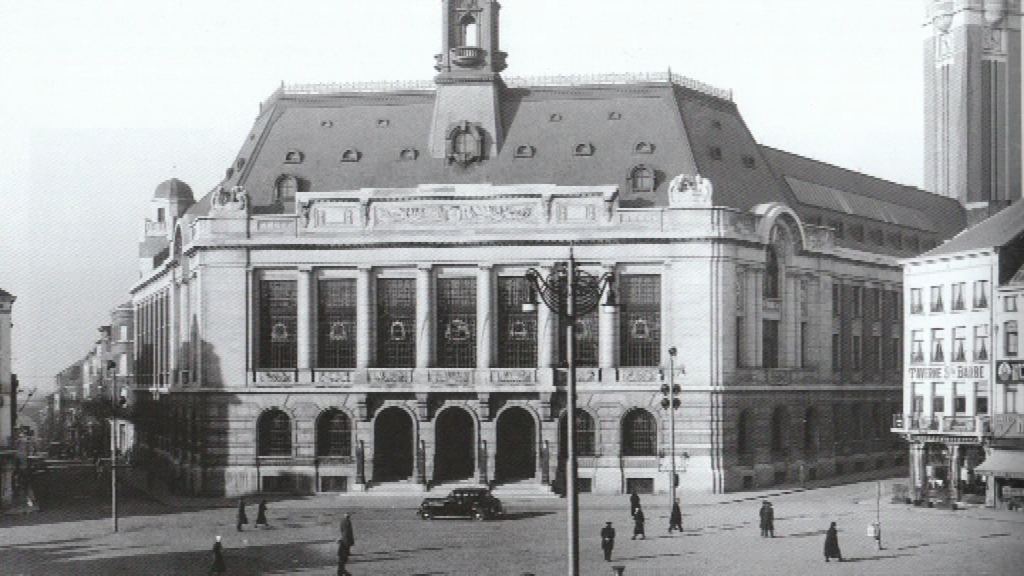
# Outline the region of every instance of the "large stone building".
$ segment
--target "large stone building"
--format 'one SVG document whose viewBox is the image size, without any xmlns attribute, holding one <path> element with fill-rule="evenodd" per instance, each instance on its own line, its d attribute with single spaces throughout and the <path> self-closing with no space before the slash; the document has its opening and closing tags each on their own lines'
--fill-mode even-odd
<svg viewBox="0 0 1024 576">
<path fill-rule="evenodd" d="M 729 92 L 673 75 L 528 80 L 502 77 L 507 60 L 498 43 L 498 3 L 488 0 L 444 0 L 443 39 L 433 84 L 283 86 L 266 101 L 224 180 L 197 201 L 184 183 L 173 180 L 158 186 L 140 251 L 141 279 L 133 288 L 139 437 L 148 463 L 189 491 L 226 494 L 279 490 L 322 491 L 383 489 L 392 483 L 419 488 L 463 480 L 543 489 L 560 481 L 565 455 L 565 321 L 543 306 L 529 312 L 528 269 L 552 273 L 573 253 L 582 271 L 614 278 L 599 307 L 576 321 L 581 489 L 605 492 L 666 490 L 670 416 L 660 408 L 660 385 L 670 379 L 668 348 L 680 349 L 674 380 L 682 387 L 675 442 L 683 490 L 730 491 L 903 466 L 904 452 L 887 431 L 901 400 L 902 283 L 898 260 L 933 248 L 963 228 L 966 215 L 957 201 L 757 144 Z"/>
<path fill-rule="evenodd" d="M 15 432 L 14 428 L 17 414 L 16 387 L 11 371 L 11 314 L 16 297 L 0 289 L 0 509 L 10 504 L 14 496 L 14 476 L 16 464 Z"/>
<path fill-rule="evenodd" d="M 1024 407 L 1018 394 L 1022 382 L 1018 330 L 1022 318 L 1016 302 L 1024 289 L 1024 203 L 1018 202 L 929 252 L 904 261 L 904 288 L 908 304 L 905 325 L 908 343 L 902 416 L 895 418 L 894 429 L 908 440 L 910 449 L 910 477 L 918 500 L 957 502 L 972 494 L 985 494 L 987 503 L 995 506 L 1004 488 L 1024 489 Z"/>
<path fill-rule="evenodd" d="M 971 223 L 975 223 L 1022 197 L 1022 83 L 1021 0 L 926 0 L 926 18 L 924 26 L 925 120 L 925 188 L 938 194 L 957 199 L 967 207 Z"/>
</svg>

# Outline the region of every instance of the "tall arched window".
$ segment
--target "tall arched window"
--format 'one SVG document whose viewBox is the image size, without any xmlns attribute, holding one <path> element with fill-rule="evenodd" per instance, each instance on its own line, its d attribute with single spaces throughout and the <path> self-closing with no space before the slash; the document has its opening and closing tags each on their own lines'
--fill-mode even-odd
<svg viewBox="0 0 1024 576">
<path fill-rule="evenodd" d="M 657 456 L 657 424 L 653 415 L 648 411 L 641 409 L 635 409 L 626 414 L 623 420 L 622 429 L 622 455 L 627 456 Z"/>
<path fill-rule="evenodd" d="M 818 425 L 819 427 L 818 417 L 813 407 L 808 407 L 805 412 L 804 418 L 803 439 L 803 449 L 805 453 L 813 453 L 818 448 Z"/>
<path fill-rule="evenodd" d="M 639 165 L 634 167 L 630 174 L 630 178 L 632 186 L 633 193 L 648 192 L 652 192 L 655 187 L 655 176 L 653 170 L 649 167 L 645 165 Z"/>
<path fill-rule="evenodd" d="M 771 452 L 777 454 L 783 454 L 787 452 L 788 444 L 788 431 L 789 417 L 788 412 L 785 407 L 779 406 L 773 412 L 771 424 Z"/>
<path fill-rule="evenodd" d="M 587 412 L 583 410 L 577 409 L 576 426 L 576 452 L 578 456 L 594 456 L 596 443 L 596 430 L 593 417 Z M 561 416 L 559 435 L 560 447 L 561 453 L 565 454 L 567 450 L 567 412 Z"/>
<path fill-rule="evenodd" d="M 342 457 L 351 455 L 352 438 L 352 429 L 350 420 L 346 413 L 333 409 L 322 414 L 317 421 L 316 447 L 318 456 L 329 457 Z"/>
<path fill-rule="evenodd" d="M 779 264 L 778 255 L 775 246 L 769 245 L 766 249 L 766 265 L 764 277 L 763 294 L 764 298 L 779 298 Z"/>
<path fill-rule="evenodd" d="M 258 456 L 291 456 L 291 429 L 289 416 L 284 412 L 278 409 L 271 409 L 261 415 L 258 421 Z"/>
<path fill-rule="evenodd" d="M 749 422 L 750 418 L 749 410 L 742 410 L 737 421 L 737 428 L 736 449 L 739 454 L 749 454 L 751 451 L 749 430 L 750 426 Z"/>
</svg>

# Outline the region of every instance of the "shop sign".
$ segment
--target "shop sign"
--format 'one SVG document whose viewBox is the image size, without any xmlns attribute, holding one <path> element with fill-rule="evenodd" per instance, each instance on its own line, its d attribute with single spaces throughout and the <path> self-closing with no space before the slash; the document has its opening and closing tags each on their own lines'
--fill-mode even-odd
<svg viewBox="0 0 1024 576">
<path fill-rule="evenodd" d="M 1017 414 L 997 414 L 992 416 L 992 428 L 993 436 L 998 437 L 1024 437 L 1024 416 Z"/>
<path fill-rule="evenodd" d="M 947 380 L 956 379 L 960 380 L 973 379 L 986 379 L 986 364 L 971 364 L 967 365 L 950 365 L 934 367 L 909 367 L 911 380 Z"/>
<path fill-rule="evenodd" d="M 972 417 L 945 417 L 944 420 L 943 430 L 951 432 L 975 432 L 975 419 Z"/>
<path fill-rule="evenodd" d="M 997 368 L 997 380 L 1002 383 L 1009 383 L 1024 382 L 1024 361 L 1000 361 Z"/>
</svg>

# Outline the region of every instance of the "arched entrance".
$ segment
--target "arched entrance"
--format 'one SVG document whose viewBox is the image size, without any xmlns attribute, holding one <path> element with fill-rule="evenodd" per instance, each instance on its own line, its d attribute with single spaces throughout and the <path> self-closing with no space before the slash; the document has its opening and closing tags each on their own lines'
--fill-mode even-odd
<svg viewBox="0 0 1024 576">
<path fill-rule="evenodd" d="M 401 408 L 391 407 L 381 411 L 375 419 L 374 432 L 373 481 L 381 482 L 410 479 L 413 473 L 413 422 L 409 414 Z"/>
<path fill-rule="evenodd" d="M 497 441 L 494 478 L 496 482 L 506 482 L 534 478 L 536 473 L 536 427 L 534 419 L 528 411 L 520 407 L 510 407 L 502 412 L 497 421 Z"/>
<path fill-rule="evenodd" d="M 439 482 L 472 478 L 475 470 L 475 445 L 474 420 L 466 410 L 459 408 L 449 408 L 441 412 L 437 417 L 435 423 L 435 431 L 436 447 L 434 461 L 433 482 Z"/>
</svg>

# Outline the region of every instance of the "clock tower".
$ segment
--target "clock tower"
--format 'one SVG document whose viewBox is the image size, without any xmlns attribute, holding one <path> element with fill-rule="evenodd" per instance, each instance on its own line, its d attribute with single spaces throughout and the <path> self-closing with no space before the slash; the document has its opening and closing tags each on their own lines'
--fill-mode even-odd
<svg viewBox="0 0 1024 576">
<path fill-rule="evenodd" d="M 431 156 L 464 166 L 496 156 L 502 142 L 502 128 L 500 112 L 500 100 L 503 84 L 500 74 L 506 67 L 506 54 L 499 50 L 499 3 L 495 0 L 443 0 L 442 52 L 435 56 L 437 90 L 430 139 Z"/>
<path fill-rule="evenodd" d="M 925 188 L 940 195 L 958 199 L 968 211 L 969 225 L 1021 198 L 1022 129 L 1021 102 L 1021 0 L 926 0 L 926 19 L 924 24 L 925 84 Z"/>
</svg>

